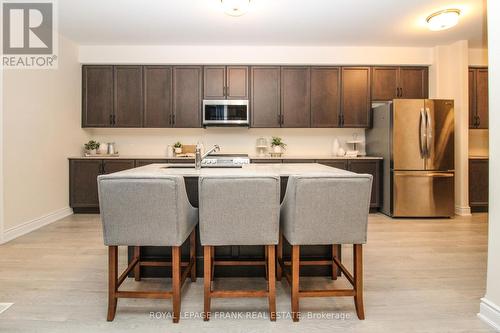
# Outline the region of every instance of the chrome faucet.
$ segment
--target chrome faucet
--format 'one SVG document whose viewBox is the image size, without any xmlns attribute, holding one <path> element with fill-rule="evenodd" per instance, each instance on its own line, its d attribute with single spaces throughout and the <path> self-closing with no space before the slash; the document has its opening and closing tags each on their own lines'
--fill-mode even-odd
<svg viewBox="0 0 500 333">
<path fill-rule="evenodd" d="M 203 155 L 201 153 L 201 148 L 198 144 L 196 147 L 195 160 L 195 169 L 201 169 L 201 164 L 203 159 L 204 159 L 210 154 L 213 152 L 217 152 L 221 150 L 220 149 L 219 145 L 215 145 Z"/>
</svg>

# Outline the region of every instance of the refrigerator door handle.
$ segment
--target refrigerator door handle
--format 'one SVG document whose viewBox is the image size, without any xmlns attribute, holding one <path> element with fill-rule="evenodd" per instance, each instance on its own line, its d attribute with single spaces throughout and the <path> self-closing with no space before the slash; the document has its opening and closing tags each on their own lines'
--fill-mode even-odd
<svg viewBox="0 0 500 333">
<path fill-rule="evenodd" d="M 426 151 L 425 147 L 426 143 L 426 136 L 427 134 L 425 117 L 424 109 L 422 108 L 420 112 L 419 134 L 419 144 L 421 157 L 425 157 L 426 155 Z"/>
<path fill-rule="evenodd" d="M 425 109 L 426 115 L 426 151 L 427 157 L 430 157 L 430 154 L 432 146 L 432 138 L 433 134 L 432 127 L 432 119 L 430 114 L 430 110 L 431 109 L 427 108 Z"/>
</svg>

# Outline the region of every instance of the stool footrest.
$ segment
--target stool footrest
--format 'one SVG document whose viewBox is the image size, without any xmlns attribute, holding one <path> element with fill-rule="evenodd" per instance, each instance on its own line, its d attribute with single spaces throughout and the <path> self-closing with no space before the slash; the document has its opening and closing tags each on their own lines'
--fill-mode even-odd
<svg viewBox="0 0 500 333">
<path fill-rule="evenodd" d="M 210 297 L 213 298 L 228 298 L 235 297 L 233 298 L 244 297 L 264 297 L 268 296 L 268 292 L 264 290 L 224 290 L 216 291 L 218 290 L 214 290 L 210 292 Z"/>
</svg>

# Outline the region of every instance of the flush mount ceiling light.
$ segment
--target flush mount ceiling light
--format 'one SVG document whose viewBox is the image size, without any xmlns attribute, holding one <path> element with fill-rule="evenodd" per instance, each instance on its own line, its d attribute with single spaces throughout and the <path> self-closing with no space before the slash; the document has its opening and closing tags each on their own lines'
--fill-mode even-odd
<svg viewBox="0 0 500 333">
<path fill-rule="evenodd" d="M 445 9 L 447 10 L 442 10 L 434 13 L 428 16 L 426 20 L 428 27 L 431 31 L 437 31 L 449 29 L 457 24 L 459 19 L 460 13 L 461 13 L 459 9 Z"/>
<path fill-rule="evenodd" d="M 250 0 L 221 0 L 221 3 L 225 13 L 231 16 L 240 16 L 246 13 L 248 10 L 250 4 Z"/>
</svg>

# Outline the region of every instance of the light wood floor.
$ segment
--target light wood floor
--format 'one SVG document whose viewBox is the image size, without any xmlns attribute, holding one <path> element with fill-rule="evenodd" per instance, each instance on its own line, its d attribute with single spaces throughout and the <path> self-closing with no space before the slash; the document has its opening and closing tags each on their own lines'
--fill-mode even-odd
<svg viewBox="0 0 500 333">
<path fill-rule="evenodd" d="M 484 296 L 487 247 L 487 214 L 477 214 L 472 217 L 441 220 L 393 220 L 381 215 L 371 215 L 369 224 L 368 243 L 365 248 L 365 322 L 356 318 L 352 298 L 301 299 L 301 312 L 306 313 L 336 313 L 348 317 L 343 319 L 302 319 L 300 323 L 292 323 L 290 319 L 279 319 L 273 324 L 267 319 L 214 319 L 205 323 L 200 318 L 184 319 L 176 326 L 169 319 L 151 319 L 150 311 L 168 312 L 172 309 L 170 300 L 119 300 L 115 322 L 106 323 L 107 289 L 107 253 L 102 241 L 101 227 L 98 215 L 74 215 L 6 244 L 0 246 L 0 303 L 13 302 L 13 306 L 0 315 L 0 332 L 182 332 L 377 332 L 491 332 L 477 317 L 480 297 Z M 267 303 L 265 299 L 215 299 L 212 311 L 267 311 Z M 182 312 L 201 312 L 203 305 L 203 279 L 193 284 L 187 281 L 183 291 Z M 124 285 L 130 289 L 163 288 L 169 287 L 169 279 L 154 279 L 141 282 L 127 281 Z M 288 284 L 284 280 L 277 284 L 277 309 L 284 312 L 290 309 Z M 262 287 L 264 279 L 218 279 L 217 284 L 244 284 L 248 286 Z M 309 278 L 303 280 L 303 287 L 319 286 L 333 282 L 326 278 Z M 125 249 L 121 249 L 120 260 L 125 263 Z M 333 284 L 340 285 L 346 281 L 338 280 Z M 350 250 L 345 245 L 344 254 Z"/>
</svg>

